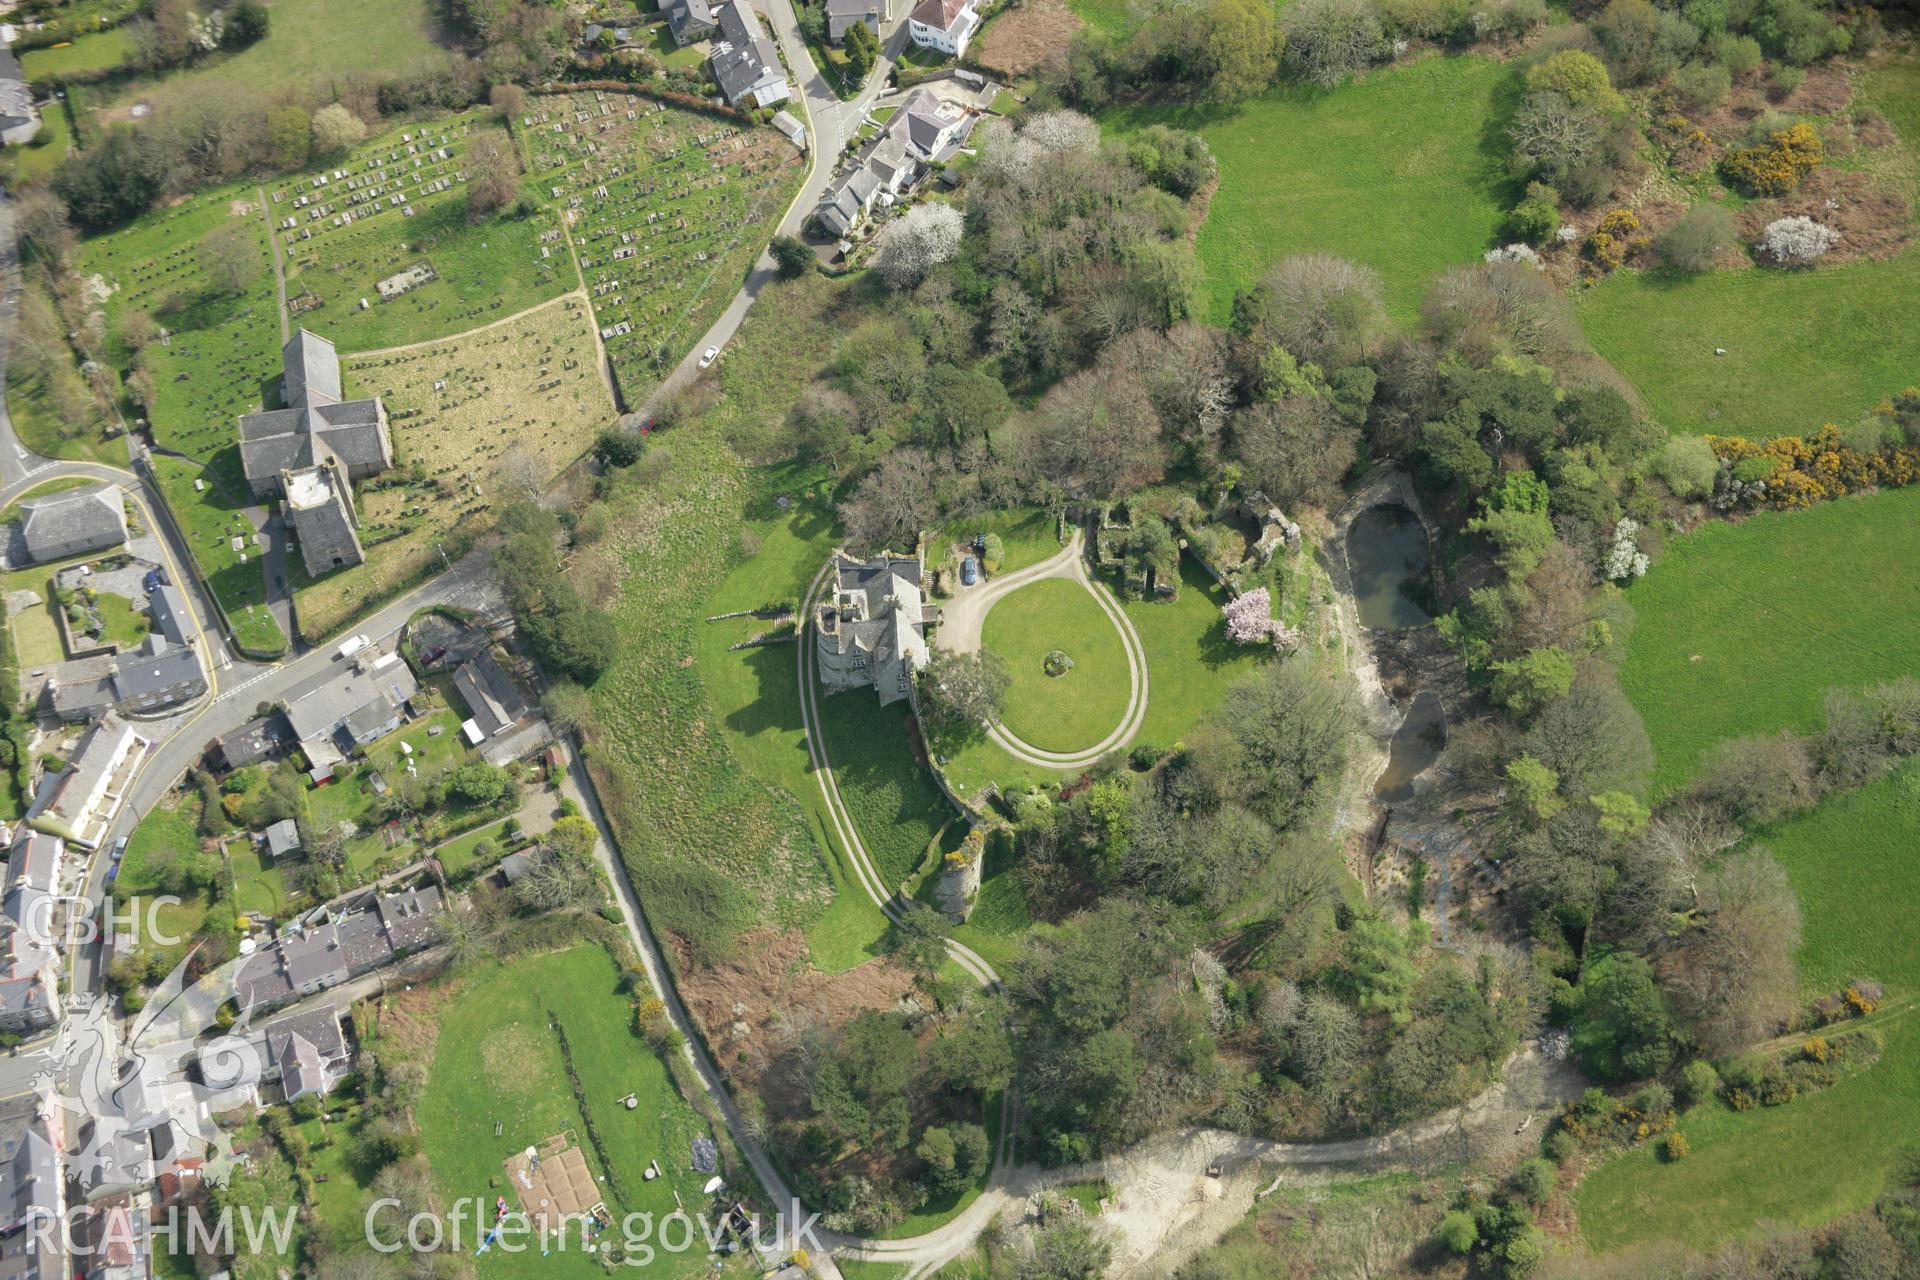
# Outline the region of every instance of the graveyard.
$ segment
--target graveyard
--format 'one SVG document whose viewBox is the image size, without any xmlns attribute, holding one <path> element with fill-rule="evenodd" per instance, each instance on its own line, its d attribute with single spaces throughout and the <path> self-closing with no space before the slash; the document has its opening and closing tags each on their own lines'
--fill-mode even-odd
<svg viewBox="0 0 1920 1280">
<path fill-rule="evenodd" d="M 324 638 L 405 585 L 440 567 L 491 525 L 494 504 L 537 495 L 559 471 L 582 455 L 615 415 L 611 395 L 598 369 L 591 314 L 575 293 L 488 328 L 450 339 L 347 358 L 342 371 L 350 393 L 382 396 L 388 409 L 396 463 L 392 471 L 360 486 L 356 498 L 366 563 L 311 581 L 295 563 L 291 577 L 300 632 L 311 642 Z"/>
<path fill-rule="evenodd" d="M 804 173 L 803 157 L 778 131 L 618 92 L 590 91 L 532 97 L 518 127 L 529 184 L 558 208 L 565 230 L 574 246 L 613 371 L 628 406 L 637 406 L 665 368 L 680 358 L 720 313 L 766 244 L 770 222 L 786 208 Z"/>
<path fill-rule="evenodd" d="M 497 128 L 488 112 L 469 113 L 393 131 L 358 148 L 346 159 L 267 187 L 267 207 L 287 265 L 287 304 L 292 322 L 327 334 L 344 351 L 359 351 L 462 333 L 549 300 L 578 284 L 549 210 L 536 200 L 475 222 L 468 220 L 466 158 L 476 136 Z"/>
</svg>

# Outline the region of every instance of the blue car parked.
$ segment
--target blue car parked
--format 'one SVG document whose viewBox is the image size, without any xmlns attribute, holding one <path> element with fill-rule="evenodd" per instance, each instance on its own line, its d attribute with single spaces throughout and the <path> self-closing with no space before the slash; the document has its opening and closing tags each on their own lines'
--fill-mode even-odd
<svg viewBox="0 0 1920 1280">
<path fill-rule="evenodd" d="M 974 556 L 969 555 L 963 559 L 961 567 L 961 576 L 963 585 L 970 586 L 975 584 L 978 574 L 978 563 Z"/>
</svg>

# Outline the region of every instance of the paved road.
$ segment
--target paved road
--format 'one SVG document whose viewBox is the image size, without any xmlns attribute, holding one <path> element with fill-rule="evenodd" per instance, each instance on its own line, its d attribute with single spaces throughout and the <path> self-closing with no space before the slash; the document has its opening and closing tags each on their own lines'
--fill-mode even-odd
<svg viewBox="0 0 1920 1280">
<path fill-rule="evenodd" d="M 1119 725 L 1094 746 L 1074 752 L 1055 752 L 1031 745 L 998 723 L 988 726 L 989 739 L 1020 761 L 1045 768 L 1066 769 L 1091 765 L 1113 751 L 1126 747 L 1138 733 L 1149 703 L 1149 673 L 1142 643 L 1131 621 L 1105 584 L 1093 580 L 1085 570 L 1082 532 L 1076 529 L 1068 546 L 1043 562 L 997 576 L 975 588 L 963 589 L 943 605 L 937 643 L 953 653 L 971 653 L 981 648 L 984 619 L 998 601 L 1022 587 L 1050 577 L 1073 581 L 1086 589 L 1119 633 L 1128 666 L 1129 699 Z"/>
</svg>

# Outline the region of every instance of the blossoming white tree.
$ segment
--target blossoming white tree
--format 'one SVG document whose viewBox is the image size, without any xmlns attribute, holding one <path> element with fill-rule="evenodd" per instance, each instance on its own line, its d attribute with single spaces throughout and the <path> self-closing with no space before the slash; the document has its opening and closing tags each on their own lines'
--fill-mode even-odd
<svg viewBox="0 0 1920 1280">
<path fill-rule="evenodd" d="M 1762 246 L 1782 266 L 1806 266 L 1825 255 L 1840 238 L 1838 231 L 1803 215 L 1774 220 L 1766 226 L 1762 238 Z"/>
<path fill-rule="evenodd" d="M 1649 557 L 1637 547 L 1638 522 L 1629 517 L 1622 517 L 1616 526 L 1612 543 L 1604 560 L 1603 573 L 1609 580 L 1622 581 L 1643 576 L 1649 565 Z"/>
<path fill-rule="evenodd" d="M 879 236 L 874 268 L 888 284 L 897 289 L 911 288 L 920 283 L 934 266 L 949 260 L 958 252 L 965 219 L 952 205 L 933 203 L 916 206 L 884 227 Z"/>
</svg>

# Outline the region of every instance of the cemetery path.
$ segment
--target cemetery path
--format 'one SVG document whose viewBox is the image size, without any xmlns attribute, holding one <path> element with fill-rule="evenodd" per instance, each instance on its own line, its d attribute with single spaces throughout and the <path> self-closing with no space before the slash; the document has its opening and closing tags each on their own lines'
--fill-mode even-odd
<svg viewBox="0 0 1920 1280">
<path fill-rule="evenodd" d="M 274 229 L 268 200 L 263 187 L 257 185 L 255 190 L 270 247 L 275 278 L 280 334 L 283 347 L 291 336 L 284 262 L 279 238 Z"/>
<path fill-rule="evenodd" d="M 466 331 L 445 336 L 387 347 L 350 353 L 350 358 L 357 359 L 400 353 L 464 340 L 475 335 L 516 321 L 572 299 L 587 302 L 585 289 L 576 289 Z"/>
</svg>

